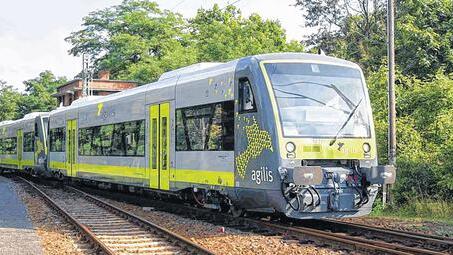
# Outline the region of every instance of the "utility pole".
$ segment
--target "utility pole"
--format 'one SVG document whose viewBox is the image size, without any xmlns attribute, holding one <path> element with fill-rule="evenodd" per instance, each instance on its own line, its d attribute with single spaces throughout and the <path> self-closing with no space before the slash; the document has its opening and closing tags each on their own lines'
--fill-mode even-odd
<svg viewBox="0 0 453 255">
<path fill-rule="evenodd" d="M 396 117 L 395 94 L 395 61 L 394 28 L 394 0 L 387 0 L 387 31 L 388 53 L 388 119 L 389 123 L 388 128 L 388 154 L 389 164 L 395 166 L 396 164 Z M 385 207 L 388 198 L 391 201 L 390 191 L 386 185 L 384 185 L 383 190 L 383 203 Z"/>
<path fill-rule="evenodd" d="M 83 83 L 82 92 L 82 97 L 85 97 L 90 95 L 90 84 L 91 75 L 89 69 L 89 60 L 85 55 L 85 53 L 83 53 L 82 56 L 82 63 L 83 61 L 82 72 Z"/>
</svg>

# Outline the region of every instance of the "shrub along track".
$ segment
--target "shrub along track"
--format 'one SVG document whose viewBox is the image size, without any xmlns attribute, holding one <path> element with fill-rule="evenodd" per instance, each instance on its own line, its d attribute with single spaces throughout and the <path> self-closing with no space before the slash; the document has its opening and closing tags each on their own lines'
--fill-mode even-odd
<svg viewBox="0 0 453 255">
<path fill-rule="evenodd" d="M 42 196 L 47 203 L 77 228 L 93 245 L 97 247 L 98 252 L 106 254 L 214 254 L 189 240 L 157 225 L 134 215 L 72 187 L 65 187 L 66 190 L 56 189 L 37 185 L 25 179 L 18 177 L 22 181 L 26 183 Z"/>
<path fill-rule="evenodd" d="M 253 217 L 237 218 L 209 210 L 158 200 L 152 200 L 146 197 L 90 188 L 85 186 L 78 186 L 87 192 L 108 198 L 113 200 L 137 204 L 141 206 L 151 206 L 159 210 L 180 215 L 189 218 L 206 221 L 220 226 L 236 228 L 240 230 L 253 232 L 264 235 L 285 235 L 287 239 L 289 238 L 302 243 L 313 242 L 324 246 L 327 242 L 333 248 L 376 254 L 453 254 L 453 240 L 446 238 L 410 232 L 389 230 L 366 225 L 346 223 L 334 220 L 310 220 L 306 221 L 283 219 L 275 221 L 268 218 Z"/>
</svg>

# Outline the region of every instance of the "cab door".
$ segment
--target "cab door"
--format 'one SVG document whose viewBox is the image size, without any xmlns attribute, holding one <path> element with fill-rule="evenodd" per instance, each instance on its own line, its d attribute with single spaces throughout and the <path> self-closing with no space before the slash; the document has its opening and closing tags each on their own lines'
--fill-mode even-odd
<svg viewBox="0 0 453 255">
<path fill-rule="evenodd" d="M 149 143 L 150 153 L 149 157 L 150 181 L 150 187 L 156 189 L 169 190 L 170 162 L 170 147 L 170 102 L 152 105 L 151 105 L 149 110 L 150 114 Z"/>
<path fill-rule="evenodd" d="M 24 130 L 21 129 L 17 130 L 17 153 L 18 169 L 22 169 L 23 151 L 23 131 Z"/>
<path fill-rule="evenodd" d="M 76 177 L 77 166 L 76 164 L 77 162 L 77 121 L 78 120 L 74 119 L 73 120 L 69 120 L 67 121 L 66 132 L 66 167 L 68 176 Z"/>
</svg>

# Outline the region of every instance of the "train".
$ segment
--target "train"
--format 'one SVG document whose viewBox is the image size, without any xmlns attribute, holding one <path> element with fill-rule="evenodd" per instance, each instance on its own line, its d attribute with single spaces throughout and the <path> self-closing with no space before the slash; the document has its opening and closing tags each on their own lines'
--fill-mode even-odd
<svg viewBox="0 0 453 255">
<path fill-rule="evenodd" d="M 357 64 L 337 58 L 318 54 L 296 53 L 273 53 L 245 57 L 224 63 L 201 63 L 166 72 L 155 82 L 106 96 L 91 96 L 76 100 L 71 105 L 48 112 L 30 113 L 22 119 L 0 122 L 0 170 L 24 172 L 45 178 L 56 178 L 62 180 L 83 180 L 103 184 L 119 185 L 160 195 L 173 197 L 194 203 L 198 206 L 214 209 L 240 216 L 247 212 L 259 212 L 299 219 L 355 217 L 369 214 L 381 186 L 395 183 L 395 167 L 378 164 L 376 141 L 370 101 L 363 72 Z"/>
</svg>

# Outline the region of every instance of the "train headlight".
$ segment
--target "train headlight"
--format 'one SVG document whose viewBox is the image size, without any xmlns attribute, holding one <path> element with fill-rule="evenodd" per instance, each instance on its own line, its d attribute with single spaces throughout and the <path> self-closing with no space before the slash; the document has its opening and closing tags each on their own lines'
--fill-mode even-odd
<svg viewBox="0 0 453 255">
<path fill-rule="evenodd" d="M 371 151 L 371 147 L 369 143 L 364 143 L 363 145 L 363 149 L 365 153 L 369 153 Z"/>
<path fill-rule="evenodd" d="M 296 147 L 294 143 L 293 142 L 289 142 L 286 144 L 286 148 L 287 152 L 291 153 L 295 152 Z"/>
</svg>

